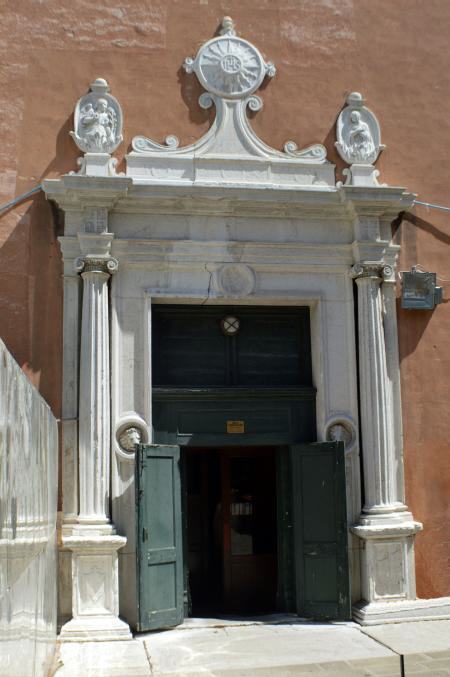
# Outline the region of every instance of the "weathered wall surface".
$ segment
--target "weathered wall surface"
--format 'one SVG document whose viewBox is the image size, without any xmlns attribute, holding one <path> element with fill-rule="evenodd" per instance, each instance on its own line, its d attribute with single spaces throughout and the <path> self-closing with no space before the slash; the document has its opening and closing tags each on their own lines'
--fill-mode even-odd
<svg viewBox="0 0 450 677">
<path fill-rule="evenodd" d="M 61 0 L 7 0 L 0 27 L 1 74 L 0 91 L 0 198 L 3 202 L 26 190 L 46 176 L 54 176 L 76 168 L 77 149 L 68 135 L 74 103 L 96 76 L 106 77 L 125 112 L 125 141 L 116 155 L 122 158 L 135 134 L 143 133 L 161 142 L 168 133 L 175 133 L 184 144 L 198 138 L 208 128 L 210 112 L 197 107 L 199 86 L 195 78 L 185 75 L 180 66 L 217 27 L 223 15 L 232 14 L 240 34 L 254 42 L 277 64 L 278 74 L 262 91 L 265 107 L 254 120 L 255 131 L 269 144 L 279 149 L 287 139 L 295 139 L 302 147 L 317 141 L 325 144 L 340 173 L 342 165 L 334 150 L 334 122 L 348 91 L 361 90 L 381 121 L 383 140 L 388 146 L 378 164 L 383 182 L 407 187 L 426 200 L 450 204 L 449 182 L 450 178 L 450 51 L 448 44 L 450 5 L 446 0 L 274 0 L 186 0 L 112 0 L 107 3 Z M 450 309 L 446 303 L 433 312 L 400 313 L 400 339 L 404 412 L 407 500 L 416 517 L 424 522 L 424 531 L 417 539 L 418 594 L 424 596 L 450 595 L 450 571 L 448 567 L 450 469 L 445 425 L 448 405 L 450 366 L 448 344 Z M 1 333 L 12 352 L 58 414 L 60 409 L 61 299 L 60 265 L 57 241 L 58 223 L 42 196 L 17 207 L 0 220 L 0 276 Z M 448 249 L 450 226 L 447 216 L 418 208 L 397 227 L 397 235 L 403 246 L 401 269 L 417 262 L 449 279 Z"/>
<path fill-rule="evenodd" d="M 58 443 L 56 421 L 47 404 L 33 387 L 0 340 L 0 497 L 1 501 L 0 520 L 0 677 L 46 677 L 52 660 L 56 643 L 56 530 Z"/>
</svg>

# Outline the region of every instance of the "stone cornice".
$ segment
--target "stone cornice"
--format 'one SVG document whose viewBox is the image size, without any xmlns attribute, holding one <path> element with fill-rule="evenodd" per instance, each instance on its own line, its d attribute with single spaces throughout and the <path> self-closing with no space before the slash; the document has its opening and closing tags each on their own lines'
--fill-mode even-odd
<svg viewBox="0 0 450 677">
<path fill-rule="evenodd" d="M 47 179 L 43 181 L 43 189 L 48 199 L 52 199 L 64 210 L 74 209 L 82 210 L 88 207 L 104 207 L 111 210 L 120 199 L 124 198 L 132 184 L 132 179 L 119 176 L 111 177 L 84 176 L 68 174 L 58 179 Z"/>
<path fill-rule="evenodd" d="M 399 212 L 409 208 L 414 200 L 414 195 L 407 193 L 405 189 L 379 186 L 373 187 L 344 187 L 312 185 L 308 186 L 282 185 L 271 183 L 256 183 L 251 185 L 240 182 L 220 185 L 216 182 L 178 183 L 172 181 L 151 183 L 136 178 L 114 177 L 92 177 L 73 175 L 66 175 L 58 179 L 51 179 L 43 181 L 43 188 L 48 198 L 54 200 L 65 211 L 81 211 L 88 207 L 104 207 L 119 213 L 196 214 L 231 216 L 250 216 L 288 218 L 318 218 L 355 219 L 363 215 L 387 219 L 395 217 Z"/>
</svg>

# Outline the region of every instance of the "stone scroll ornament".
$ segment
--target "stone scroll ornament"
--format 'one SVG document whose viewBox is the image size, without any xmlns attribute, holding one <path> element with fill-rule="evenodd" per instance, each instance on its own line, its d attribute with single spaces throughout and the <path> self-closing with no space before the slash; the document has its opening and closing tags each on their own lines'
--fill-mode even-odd
<svg viewBox="0 0 450 677">
<path fill-rule="evenodd" d="M 184 70 L 189 74 L 194 73 L 205 90 L 199 98 L 199 105 L 206 110 L 214 105 L 216 109 L 216 117 L 210 130 L 196 143 L 180 148 L 178 138 L 172 134 L 166 137 L 163 145 L 143 136 L 134 137 L 132 144 L 134 153 L 144 153 L 149 154 L 160 153 L 180 157 L 194 153 L 197 157 L 215 153 L 276 159 L 290 157 L 300 160 L 306 164 L 326 163 L 326 149 L 320 144 L 315 144 L 304 149 L 298 149 L 297 144 L 291 140 L 285 143 L 283 152 L 272 149 L 256 136 L 246 117 L 246 109 L 256 112 L 262 109 L 264 103 L 255 93 L 266 77 L 272 78 L 276 73 L 276 69 L 272 61 L 266 61 L 258 49 L 248 41 L 237 36 L 233 20 L 228 16 L 223 18 L 219 35 L 202 44 L 195 57 L 187 57 L 184 62 Z"/>
<path fill-rule="evenodd" d="M 381 142 L 381 135 L 379 123 L 373 112 L 364 105 L 364 97 L 358 92 L 353 92 L 348 96 L 346 101 L 347 105 L 341 112 L 337 120 L 336 131 L 337 140 L 335 145 L 342 159 L 352 166 L 348 169 L 344 169 L 343 173 L 346 177 L 345 185 L 364 186 L 373 186 L 379 185 L 377 179 L 379 172 L 373 165 L 380 153 L 385 147 Z"/>
<path fill-rule="evenodd" d="M 80 98 L 76 105 L 74 115 L 74 131 L 69 132 L 79 149 L 85 153 L 85 157 L 79 158 L 78 163 L 81 167 L 79 174 L 102 176 L 114 175 L 117 160 L 110 155 L 119 146 L 123 139 L 122 129 L 123 123 L 122 111 L 119 103 L 116 98 L 109 94 L 109 84 L 102 78 L 97 78 L 90 86 L 90 93 Z"/>
</svg>

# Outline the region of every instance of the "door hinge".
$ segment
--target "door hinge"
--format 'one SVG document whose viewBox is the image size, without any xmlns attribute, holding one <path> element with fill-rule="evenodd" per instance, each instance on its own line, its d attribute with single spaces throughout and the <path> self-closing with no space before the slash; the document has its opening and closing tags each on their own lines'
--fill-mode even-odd
<svg viewBox="0 0 450 677">
<path fill-rule="evenodd" d="M 142 542 L 145 542 L 148 538 L 148 530 L 144 527 L 143 526 L 142 533 Z"/>
</svg>

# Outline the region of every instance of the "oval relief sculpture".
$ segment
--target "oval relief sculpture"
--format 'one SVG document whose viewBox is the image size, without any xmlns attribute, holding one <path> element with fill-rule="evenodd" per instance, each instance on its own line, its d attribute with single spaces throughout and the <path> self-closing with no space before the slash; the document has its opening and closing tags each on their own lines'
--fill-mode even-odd
<svg viewBox="0 0 450 677">
<path fill-rule="evenodd" d="M 111 153 L 119 146 L 123 139 L 122 132 L 122 113 L 121 108 L 116 98 L 109 94 L 109 87 L 107 81 L 98 77 L 90 86 L 91 91 L 77 102 L 74 114 L 74 121 L 75 131 L 69 132 L 79 149 L 86 153 Z"/>
<path fill-rule="evenodd" d="M 364 105 L 364 100 L 361 94 L 353 91 L 347 98 L 347 105 L 341 112 L 337 121 L 336 132 L 337 140 L 335 145 L 342 159 L 349 164 L 363 164 L 370 165 L 375 162 L 380 152 L 384 147 L 381 143 L 380 127 L 376 116 Z"/>
<path fill-rule="evenodd" d="M 225 296 L 236 298 L 246 296 L 250 294 L 254 291 L 255 283 L 255 275 L 253 270 L 248 266 L 244 264 L 225 264 L 220 270 L 218 276 L 218 285 Z"/>
<path fill-rule="evenodd" d="M 221 35 L 205 43 L 200 49 L 195 58 L 186 58 L 184 65 L 186 72 L 195 72 L 200 82 L 206 90 L 221 97 L 234 99 L 245 98 L 257 90 L 266 75 L 272 77 L 275 73 L 275 67 L 271 62 L 266 63 L 258 49 L 248 41 L 236 36 L 233 20 L 229 17 L 225 17 L 222 22 Z"/>
</svg>

